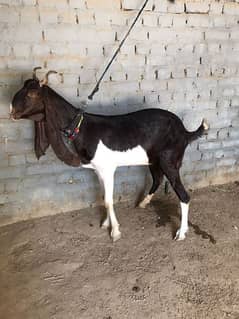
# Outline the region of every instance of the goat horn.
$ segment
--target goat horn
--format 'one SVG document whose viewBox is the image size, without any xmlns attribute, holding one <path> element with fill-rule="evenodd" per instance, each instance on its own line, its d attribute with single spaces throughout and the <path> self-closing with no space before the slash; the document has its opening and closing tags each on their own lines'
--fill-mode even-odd
<svg viewBox="0 0 239 319">
<path fill-rule="evenodd" d="M 57 71 L 51 70 L 49 70 L 46 74 L 44 78 L 40 83 L 40 86 L 47 85 L 48 83 L 48 77 L 49 75 L 55 73 L 53 74 L 57 74 Z"/>
<path fill-rule="evenodd" d="M 37 70 L 42 68 L 40 67 L 35 67 L 33 70 L 33 79 L 38 80 L 36 73 Z"/>
</svg>

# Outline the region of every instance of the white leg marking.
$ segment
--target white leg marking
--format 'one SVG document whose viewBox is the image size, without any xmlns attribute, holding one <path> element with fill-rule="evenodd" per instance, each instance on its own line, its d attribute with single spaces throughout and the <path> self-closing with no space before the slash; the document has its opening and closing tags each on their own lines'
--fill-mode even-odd
<svg viewBox="0 0 239 319">
<path fill-rule="evenodd" d="M 10 114 L 11 114 L 13 109 L 12 104 L 11 102 L 10 104 Z"/>
<path fill-rule="evenodd" d="M 108 209 L 107 211 L 107 215 L 101 226 L 102 229 L 108 229 L 110 226 L 110 219 Z M 100 185 L 103 189 L 105 193 L 103 178 L 102 180 L 102 178 L 98 170 L 95 171 L 99 179 Z M 105 194 L 104 195 L 105 197 Z"/>
<path fill-rule="evenodd" d="M 110 223 L 112 228 L 111 231 L 111 236 L 114 242 L 121 238 L 121 234 L 119 230 L 119 224 L 116 217 L 114 210 L 113 203 L 113 197 L 114 177 L 115 167 L 106 167 L 108 168 L 97 167 L 96 170 L 97 170 L 97 174 L 99 174 L 101 180 L 102 180 L 104 187 L 105 194 L 104 198 L 105 202 L 105 206 L 107 210 L 107 217 L 105 221 L 104 221 L 102 225 L 104 227 L 108 227 Z"/>
<path fill-rule="evenodd" d="M 153 192 L 153 194 L 149 194 L 140 202 L 139 207 L 142 208 L 146 208 L 146 207 L 150 202 L 154 194 Z"/>
<path fill-rule="evenodd" d="M 188 204 L 181 202 L 180 201 L 181 209 L 181 225 L 176 234 L 175 239 L 176 240 L 181 241 L 179 240 L 184 240 L 186 236 L 186 234 L 188 230 L 188 216 L 189 204 Z"/>
<path fill-rule="evenodd" d="M 108 229 L 110 226 L 110 219 L 109 214 L 107 209 L 107 216 L 103 222 L 101 226 L 102 229 Z"/>
</svg>

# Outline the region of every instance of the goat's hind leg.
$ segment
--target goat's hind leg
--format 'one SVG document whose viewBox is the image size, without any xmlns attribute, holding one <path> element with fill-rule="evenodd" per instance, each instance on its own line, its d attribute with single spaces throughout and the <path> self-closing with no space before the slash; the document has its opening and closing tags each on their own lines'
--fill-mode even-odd
<svg viewBox="0 0 239 319">
<path fill-rule="evenodd" d="M 177 230 L 176 235 L 174 239 L 179 241 L 185 239 L 187 231 L 188 231 L 188 214 L 190 197 L 186 191 L 181 181 L 179 173 L 179 169 L 170 167 L 169 169 L 166 164 L 163 169 L 165 174 L 170 182 L 170 183 L 177 195 L 180 200 L 181 212 L 181 224 L 179 229 Z"/>
<path fill-rule="evenodd" d="M 177 231 L 174 239 L 178 241 L 183 240 L 185 239 L 187 231 L 188 231 L 188 216 L 189 206 L 189 202 L 187 203 L 180 202 L 181 208 L 181 224 L 180 228 Z"/>
<path fill-rule="evenodd" d="M 182 183 L 181 182 L 179 174 L 178 175 L 175 180 L 175 184 L 171 184 L 174 189 L 180 200 L 181 212 L 181 223 L 180 227 L 177 231 L 174 239 L 179 241 L 185 239 L 187 231 L 188 231 L 188 217 L 189 205 L 190 197 L 186 191 Z"/>
<path fill-rule="evenodd" d="M 153 181 L 153 183 L 150 190 L 148 195 L 140 202 L 139 207 L 141 208 L 145 208 L 151 201 L 156 191 L 161 183 L 163 179 L 163 173 L 161 169 L 158 164 L 153 164 L 149 166 Z"/>
</svg>

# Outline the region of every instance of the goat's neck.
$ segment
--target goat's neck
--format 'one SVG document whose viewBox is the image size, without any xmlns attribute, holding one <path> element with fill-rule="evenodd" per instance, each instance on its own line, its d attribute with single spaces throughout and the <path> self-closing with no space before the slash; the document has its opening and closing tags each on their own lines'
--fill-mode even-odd
<svg viewBox="0 0 239 319">
<path fill-rule="evenodd" d="M 47 121 L 49 120 L 53 123 L 56 128 L 62 129 L 69 125 L 71 121 L 72 121 L 79 110 L 78 110 L 68 102 L 61 96 L 56 93 L 56 92 L 49 88 L 47 88 L 46 101 L 46 113 Z"/>
<path fill-rule="evenodd" d="M 68 147 L 63 139 L 63 135 L 61 131 L 63 128 L 67 127 L 74 118 L 78 110 L 75 108 L 62 97 L 55 92 L 49 88 L 47 88 L 47 91 L 45 105 L 46 117 L 48 137 L 50 143 L 52 147 L 58 158 L 67 164 L 73 166 L 80 166 L 80 159 L 78 154 L 73 150 Z"/>
</svg>

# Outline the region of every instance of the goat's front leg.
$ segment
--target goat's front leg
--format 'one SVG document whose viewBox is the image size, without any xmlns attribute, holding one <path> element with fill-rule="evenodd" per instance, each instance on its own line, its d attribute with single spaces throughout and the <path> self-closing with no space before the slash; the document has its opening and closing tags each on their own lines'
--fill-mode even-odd
<svg viewBox="0 0 239 319">
<path fill-rule="evenodd" d="M 102 225 L 103 228 L 107 228 L 111 225 L 111 236 L 114 242 L 121 238 L 121 233 L 119 230 L 119 224 L 116 217 L 114 210 L 113 203 L 113 194 L 114 180 L 114 176 L 115 168 L 111 167 L 106 167 L 108 168 L 99 168 L 97 169 L 97 173 L 100 177 L 100 179 L 104 187 L 104 197 L 105 205 L 107 212 L 107 216 L 105 220 Z"/>
<path fill-rule="evenodd" d="M 111 224 L 110 222 L 110 218 L 108 210 L 105 212 L 107 213 L 106 217 L 102 223 L 101 226 L 102 229 L 106 229 L 110 228 Z M 100 185 L 103 189 L 104 191 L 104 195 L 105 193 L 105 191 L 104 182 L 101 175 L 97 169 L 96 171 L 95 171 L 99 179 Z"/>
<path fill-rule="evenodd" d="M 104 221 L 102 222 L 101 227 L 103 229 L 109 229 L 110 227 L 110 218 L 108 210 L 107 211 L 107 215 Z"/>
</svg>

